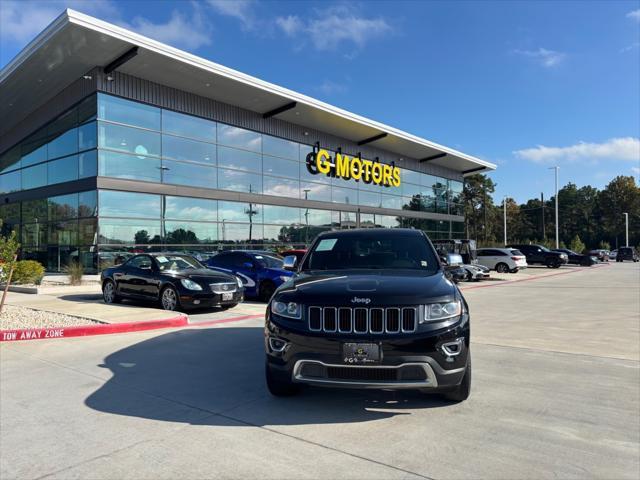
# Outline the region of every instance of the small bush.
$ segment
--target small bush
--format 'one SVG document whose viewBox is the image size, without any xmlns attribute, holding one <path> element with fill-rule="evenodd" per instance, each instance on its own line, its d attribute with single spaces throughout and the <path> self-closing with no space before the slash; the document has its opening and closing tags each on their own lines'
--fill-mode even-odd
<svg viewBox="0 0 640 480">
<path fill-rule="evenodd" d="M 586 248 L 585 244 L 581 241 L 580 236 L 576 234 L 574 238 L 572 240 L 570 244 L 570 249 L 574 251 L 574 252 L 581 253 L 586 250 Z"/>
<path fill-rule="evenodd" d="M 84 267 L 80 262 L 76 261 L 71 261 L 68 265 L 64 267 L 64 272 L 68 275 L 70 284 L 73 285 L 81 285 L 84 272 Z"/>
<path fill-rule="evenodd" d="M 16 265 L 13 274 L 12 283 L 19 284 L 34 284 L 38 285 L 41 283 L 45 270 L 43 266 L 39 262 L 31 260 L 21 260 L 16 262 Z"/>
</svg>

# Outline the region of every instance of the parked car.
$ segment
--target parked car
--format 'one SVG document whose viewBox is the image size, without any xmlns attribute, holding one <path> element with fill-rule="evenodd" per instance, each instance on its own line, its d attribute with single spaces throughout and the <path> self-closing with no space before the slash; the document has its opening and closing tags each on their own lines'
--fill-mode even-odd
<svg viewBox="0 0 640 480">
<path fill-rule="evenodd" d="M 413 389 L 443 394 L 452 401 L 463 401 L 469 396 L 471 385 L 471 362 L 469 350 L 470 319 L 468 306 L 456 285 L 449 280 L 434 248 L 423 231 L 410 229 L 382 229 L 375 228 L 325 232 L 317 236 L 300 266 L 294 256 L 285 257 L 284 266 L 297 272 L 292 281 L 278 288 L 268 304 L 265 329 L 266 371 L 267 386 L 274 396 L 294 395 L 303 384 L 356 388 Z"/>
<path fill-rule="evenodd" d="M 232 308 L 244 299 L 244 289 L 239 278 L 225 273 L 210 270 L 191 256 L 166 253 L 137 254 L 122 264 L 105 269 L 101 274 L 101 281 L 104 302 L 108 304 L 117 303 L 126 298 L 158 302 L 164 310 L 175 310 L 180 308 L 213 307 Z"/>
<path fill-rule="evenodd" d="M 205 264 L 209 268 L 224 272 L 231 273 L 237 276 L 242 280 L 246 296 L 251 297 L 256 297 L 265 302 L 269 300 L 275 290 L 292 276 L 291 272 L 283 269 L 283 258 L 273 252 L 252 250 L 230 250 L 221 252 L 207 260 Z"/>
<path fill-rule="evenodd" d="M 600 261 L 603 262 L 608 262 L 610 257 L 609 256 L 609 252 L 608 250 L 600 249 L 589 250 L 588 255 L 595 257 Z"/>
<path fill-rule="evenodd" d="M 609 259 L 612 260 L 616 260 L 617 256 L 617 249 L 613 249 L 615 250 L 611 250 L 609 254 Z"/>
<path fill-rule="evenodd" d="M 619 247 L 616 258 L 616 262 L 622 262 L 626 260 L 629 260 L 634 262 L 638 262 L 638 255 L 633 247 Z"/>
<path fill-rule="evenodd" d="M 511 248 L 479 248 L 477 253 L 478 257 L 478 263 L 486 267 L 499 273 L 515 273 L 523 268 L 527 268 L 527 259 L 521 251 Z"/>
<path fill-rule="evenodd" d="M 591 266 L 597 263 L 597 259 L 589 255 L 581 254 L 575 252 L 569 249 L 553 249 L 553 251 L 559 252 L 567 254 L 568 258 L 568 263 L 577 265 L 586 266 Z"/>
<path fill-rule="evenodd" d="M 464 268 L 464 262 L 462 256 L 459 254 L 451 253 L 441 254 L 441 252 L 437 252 L 439 255 L 446 276 L 451 279 L 454 283 L 458 283 L 461 281 L 467 280 L 467 272 Z"/>
<path fill-rule="evenodd" d="M 568 263 L 568 256 L 566 253 L 556 252 L 550 250 L 542 245 L 531 244 L 527 245 L 523 244 L 514 244 L 506 247 L 512 249 L 516 249 L 525 255 L 527 264 L 529 265 L 538 264 L 545 265 L 550 268 L 558 268 L 562 265 Z"/>
<path fill-rule="evenodd" d="M 301 262 L 303 258 L 307 251 L 306 249 L 290 249 L 292 250 L 288 250 L 280 252 L 280 256 L 285 257 L 290 256 L 292 255 L 296 257 L 298 262 Z"/>
<path fill-rule="evenodd" d="M 440 239 L 431 241 L 440 256 L 447 254 L 455 254 L 460 256 L 463 262 L 460 268 L 464 269 L 464 280 L 471 281 L 477 281 L 483 279 L 490 278 L 489 269 L 484 266 L 479 264 L 476 257 L 476 244 L 475 240 L 467 239 Z"/>
</svg>

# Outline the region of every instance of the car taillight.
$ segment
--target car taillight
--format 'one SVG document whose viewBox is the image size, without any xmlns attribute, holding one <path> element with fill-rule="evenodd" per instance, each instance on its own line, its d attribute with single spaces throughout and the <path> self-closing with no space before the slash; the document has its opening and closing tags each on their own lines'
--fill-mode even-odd
<svg viewBox="0 0 640 480">
<path fill-rule="evenodd" d="M 524 257 L 514 256 L 510 258 L 513 259 L 511 260 L 517 261 L 522 259 Z"/>
</svg>

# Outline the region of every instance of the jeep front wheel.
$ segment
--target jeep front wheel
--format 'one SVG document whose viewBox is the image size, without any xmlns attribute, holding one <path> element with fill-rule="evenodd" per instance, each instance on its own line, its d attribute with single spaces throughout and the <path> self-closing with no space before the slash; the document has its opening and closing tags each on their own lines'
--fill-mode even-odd
<svg viewBox="0 0 640 480">
<path fill-rule="evenodd" d="M 283 375 L 274 371 L 267 361 L 265 365 L 265 372 L 267 387 L 270 393 L 275 396 L 281 397 L 288 396 L 292 396 L 298 393 L 300 389 L 299 385 L 294 383 Z"/>
</svg>

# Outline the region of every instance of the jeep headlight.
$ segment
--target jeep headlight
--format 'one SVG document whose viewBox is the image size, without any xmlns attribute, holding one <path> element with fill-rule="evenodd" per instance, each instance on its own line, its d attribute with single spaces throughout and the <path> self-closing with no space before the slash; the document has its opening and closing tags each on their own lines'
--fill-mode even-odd
<svg viewBox="0 0 640 480">
<path fill-rule="evenodd" d="M 189 279 L 181 279 L 181 284 L 186 288 L 190 290 L 200 291 L 202 290 L 202 286 L 195 282 Z"/>
<path fill-rule="evenodd" d="M 456 300 L 456 301 L 444 303 L 433 303 L 425 305 L 425 321 L 438 321 L 456 317 L 461 315 L 462 311 L 461 300 Z"/>
<path fill-rule="evenodd" d="M 301 319 L 302 306 L 300 304 L 293 302 L 285 302 L 273 301 L 271 304 L 271 312 L 274 314 L 285 317 L 295 319 Z"/>
</svg>

